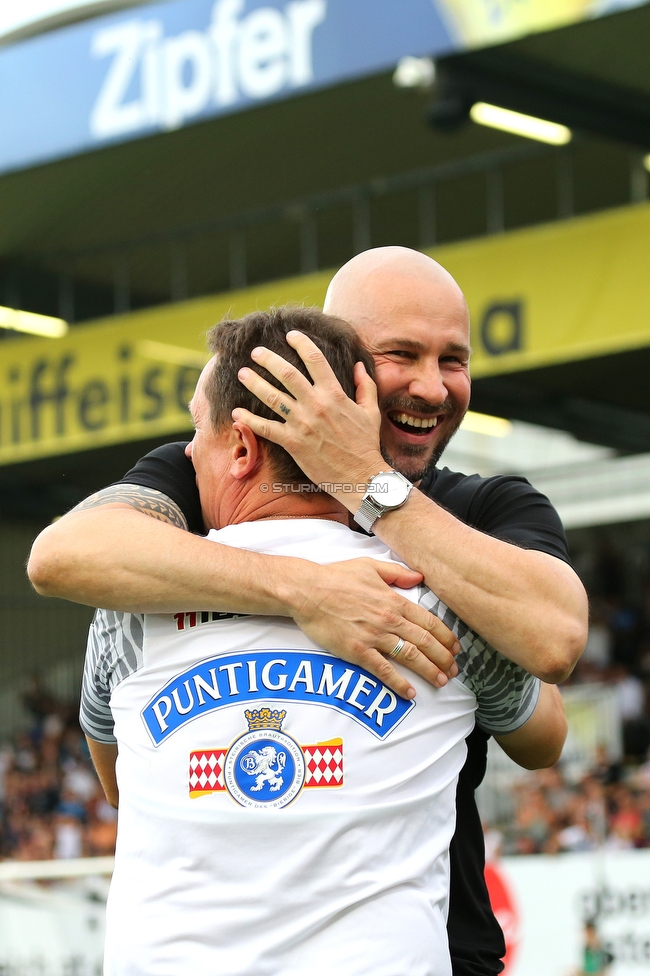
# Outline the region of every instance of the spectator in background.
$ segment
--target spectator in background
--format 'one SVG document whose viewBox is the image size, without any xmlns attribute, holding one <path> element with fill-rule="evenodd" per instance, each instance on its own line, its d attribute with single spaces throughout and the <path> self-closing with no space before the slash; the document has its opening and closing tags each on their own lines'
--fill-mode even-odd
<svg viewBox="0 0 650 976">
<path fill-rule="evenodd" d="M 515 788 L 515 813 L 513 819 L 500 824 L 486 825 L 493 847 L 499 846 L 494 838 L 498 836 L 503 854 L 554 854 L 594 850 L 603 847 L 616 850 L 650 847 L 650 784 L 631 777 L 626 783 L 598 777 L 599 769 L 587 774 L 577 783 L 571 784 L 563 777 L 559 766 L 551 771 L 544 770 L 531 774 Z"/>
<path fill-rule="evenodd" d="M 582 968 L 579 972 L 579 976 L 606 976 L 610 964 L 613 960 L 613 956 L 603 947 L 598 933 L 595 920 L 589 920 L 585 922 L 583 949 L 583 963 Z"/>
<path fill-rule="evenodd" d="M 116 815 L 105 799 L 89 759 L 84 738 L 76 720 L 74 708 L 62 705 L 46 694 L 37 681 L 32 683 L 26 699 L 33 721 L 30 731 L 17 734 L 13 743 L 5 744 L 0 750 L 0 857 L 21 860 L 39 860 L 113 854 L 115 845 Z"/>
</svg>

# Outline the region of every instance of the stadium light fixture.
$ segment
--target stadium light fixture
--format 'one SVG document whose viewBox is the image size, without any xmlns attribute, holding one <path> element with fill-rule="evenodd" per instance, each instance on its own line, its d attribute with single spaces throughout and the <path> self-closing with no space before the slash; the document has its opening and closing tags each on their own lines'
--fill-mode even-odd
<svg viewBox="0 0 650 976">
<path fill-rule="evenodd" d="M 648 171 L 650 171 L 650 154 L 646 154 L 643 158 L 643 162 L 644 168 Z"/>
<path fill-rule="evenodd" d="M 461 425 L 461 429 L 469 432 L 482 434 L 495 437 L 506 437 L 511 435 L 513 426 L 509 420 L 502 418 L 471 411 L 467 411 Z"/>
<path fill-rule="evenodd" d="M 532 139 L 555 145 L 564 145 L 571 141 L 572 131 L 567 127 L 554 122 L 527 115 L 497 106 L 482 102 L 476 102 L 470 110 L 470 118 L 476 123 Z"/>
<path fill-rule="evenodd" d="M 62 319 L 7 307 L 0 306 L 0 328 L 3 328 L 49 338 L 59 338 L 67 334 L 69 327 L 67 322 Z"/>
</svg>

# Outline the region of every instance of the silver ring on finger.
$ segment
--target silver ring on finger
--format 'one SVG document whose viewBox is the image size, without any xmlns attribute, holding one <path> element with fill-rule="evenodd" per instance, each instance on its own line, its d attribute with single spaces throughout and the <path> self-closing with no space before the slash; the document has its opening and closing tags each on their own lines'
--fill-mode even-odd
<svg viewBox="0 0 650 976">
<path fill-rule="evenodd" d="M 392 659 L 396 658 L 399 654 L 406 643 L 404 639 L 400 637 L 397 642 L 394 648 L 389 652 L 387 656 Z"/>
</svg>

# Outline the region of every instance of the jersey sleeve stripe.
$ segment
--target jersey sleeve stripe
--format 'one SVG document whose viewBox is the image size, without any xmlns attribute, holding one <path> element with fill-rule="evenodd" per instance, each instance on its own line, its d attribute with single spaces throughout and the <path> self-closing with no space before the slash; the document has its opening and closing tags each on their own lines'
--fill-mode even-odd
<svg viewBox="0 0 650 976">
<path fill-rule="evenodd" d="M 455 660 L 459 669 L 458 678 L 477 696 L 476 722 L 484 731 L 493 735 L 507 734 L 521 728 L 534 712 L 538 701 L 541 687 L 539 680 L 508 659 L 472 631 L 430 590 L 426 589 L 419 601 L 420 605 L 441 619 L 459 638 L 461 649 Z"/>
<path fill-rule="evenodd" d="M 118 684 L 141 667 L 143 662 L 143 618 L 139 615 L 99 609 L 95 614 L 89 633 L 83 674 L 79 720 L 83 731 L 91 738 L 100 742 L 115 743 L 113 716 L 110 707 L 111 693 Z"/>
</svg>

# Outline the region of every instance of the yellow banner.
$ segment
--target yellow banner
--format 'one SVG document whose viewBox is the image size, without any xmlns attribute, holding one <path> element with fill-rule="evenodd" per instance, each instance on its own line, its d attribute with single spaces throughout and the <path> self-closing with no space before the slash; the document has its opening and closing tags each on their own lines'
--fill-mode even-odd
<svg viewBox="0 0 650 976">
<path fill-rule="evenodd" d="M 75 328 L 63 339 L 16 339 L 0 344 L 0 465 L 117 443 L 185 432 L 191 428 L 187 408 L 205 353 L 204 332 L 226 315 L 238 317 L 252 310 L 290 301 L 321 305 L 332 272 L 323 272 L 241 291 L 146 310 Z M 455 275 L 468 298 L 472 318 L 473 376 L 486 376 L 650 345 L 650 205 L 643 204 L 576 219 L 438 248 L 429 252 Z"/>
<path fill-rule="evenodd" d="M 441 10 L 445 10 L 457 34 L 470 46 L 479 46 L 498 43 L 528 34 L 552 29 L 601 15 L 605 12 L 601 0 L 515 0 L 489 0 L 441 0 Z M 646 0 L 619 0 L 618 9 L 640 5 Z"/>
<path fill-rule="evenodd" d="M 242 291 L 139 311 L 74 328 L 62 339 L 24 339 L 7 341 L 0 346 L 0 465 L 167 434 L 171 435 L 192 429 L 187 406 L 203 363 L 207 361 L 204 332 L 226 315 L 238 317 L 254 309 L 291 301 L 321 303 L 329 275 L 314 276 L 295 279 Z"/>
<path fill-rule="evenodd" d="M 477 377 L 510 372 L 571 360 L 577 360 L 650 345 L 650 204 L 639 204 L 574 219 L 530 228 L 430 251 L 457 278 L 467 297 L 472 318 L 473 375 Z"/>
</svg>

